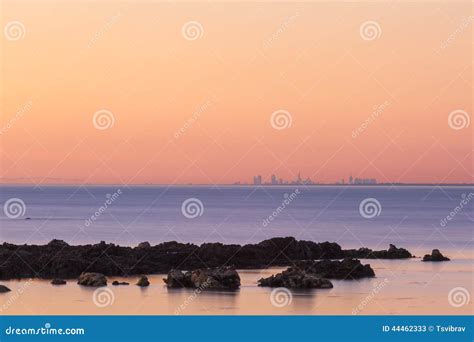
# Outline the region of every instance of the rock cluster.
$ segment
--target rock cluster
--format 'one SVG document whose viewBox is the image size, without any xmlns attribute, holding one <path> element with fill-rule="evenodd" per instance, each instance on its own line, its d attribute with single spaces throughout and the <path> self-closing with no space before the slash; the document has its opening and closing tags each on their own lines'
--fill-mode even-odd
<svg viewBox="0 0 474 342">
<path fill-rule="evenodd" d="M 307 272 L 298 268 L 291 267 L 286 270 L 280 273 L 271 276 L 267 278 L 262 278 L 258 281 L 258 285 L 264 287 L 283 287 L 295 289 L 332 288 L 333 284 L 329 280 L 313 274 Z"/>
<path fill-rule="evenodd" d="M 65 285 L 67 283 L 66 280 L 58 278 L 54 278 L 53 280 L 52 278 L 51 284 L 54 285 Z"/>
<path fill-rule="evenodd" d="M 431 261 L 436 262 L 445 261 L 449 261 L 451 260 L 447 257 L 443 256 L 443 254 L 438 250 L 440 249 L 433 249 L 431 255 L 429 254 L 427 254 L 424 256 L 422 261 Z"/>
<path fill-rule="evenodd" d="M 50 279 L 57 278 L 67 279 L 76 278 L 83 272 L 93 266 L 94 271 L 109 276 L 120 276 L 167 273 L 171 270 L 177 268 L 188 270 L 219 267 L 223 265 L 232 265 L 238 269 L 258 269 L 273 266 L 290 266 L 299 261 L 322 259 L 341 259 L 345 257 L 360 258 L 382 258 L 387 259 L 412 257 L 408 251 L 391 245 L 387 251 L 375 251 L 365 248 L 357 250 L 344 250 L 336 243 L 325 242 L 299 241 L 292 237 L 280 237 L 263 241 L 257 244 L 237 245 L 226 245 L 219 243 L 206 243 L 199 246 L 174 242 L 166 242 L 152 247 L 148 242 L 140 243 L 136 248 L 119 246 L 102 242 L 93 245 L 71 246 L 60 240 L 54 240 L 46 245 L 17 245 L 6 243 L 0 244 L 0 279 L 12 279 L 37 277 Z"/>
<path fill-rule="evenodd" d="M 191 288 L 198 288 L 202 290 L 237 289 L 240 287 L 240 277 L 235 269 L 231 267 L 223 267 L 221 268 L 214 268 L 198 269 L 191 271 L 183 272 L 179 270 L 173 270 L 169 272 L 167 278 L 163 279 L 168 288 L 180 288 L 184 287 Z"/>
<path fill-rule="evenodd" d="M 407 250 L 403 248 L 398 248 L 394 245 L 390 244 L 388 250 L 374 251 L 368 248 L 360 248 L 356 250 L 354 249 L 344 251 L 344 256 L 346 257 L 364 259 L 396 259 L 413 258 L 412 254 Z"/>
<path fill-rule="evenodd" d="M 359 260 L 350 258 L 346 258 L 340 261 L 338 260 L 324 260 L 312 262 L 304 262 L 299 264 L 299 267 L 303 268 L 307 273 L 316 274 L 323 278 L 334 279 L 357 279 L 370 277 L 374 277 L 375 273 L 369 264 L 363 265 Z"/>
</svg>

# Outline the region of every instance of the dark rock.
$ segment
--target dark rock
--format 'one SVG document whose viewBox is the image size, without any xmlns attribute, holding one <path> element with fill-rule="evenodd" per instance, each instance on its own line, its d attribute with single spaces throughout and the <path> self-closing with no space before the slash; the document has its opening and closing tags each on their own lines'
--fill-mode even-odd
<svg viewBox="0 0 474 342">
<path fill-rule="evenodd" d="M 112 285 L 117 286 L 125 285 L 129 285 L 129 284 L 128 282 L 124 282 L 114 281 L 113 280 Z"/>
<path fill-rule="evenodd" d="M 314 274 L 308 273 L 298 268 L 291 267 L 286 270 L 280 273 L 271 276 L 267 278 L 262 278 L 258 281 L 258 285 L 264 287 L 281 287 L 297 289 L 324 288 L 332 288 L 333 286 L 330 280 L 321 277 Z"/>
<path fill-rule="evenodd" d="M 359 259 L 346 258 L 341 261 L 335 260 L 323 260 L 315 262 L 309 262 L 299 263 L 298 266 L 304 269 L 308 273 L 315 274 L 321 277 L 331 279 L 357 279 L 376 276 L 370 264 L 362 265 Z"/>
<path fill-rule="evenodd" d="M 390 244 L 388 250 L 374 251 L 368 248 L 361 248 L 357 250 L 353 249 L 349 250 L 345 250 L 343 254 L 346 257 L 352 258 L 369 259 L 396 259 L 413 258 L 412 254 L 407 250 L 403 248 L 398 248 L 394 245 Z"/>
<path fill-rule="evenodd" d="M 4 293 L 12 291 L 7 287 L 3 285 L 0 285 L 0 293 Z"/>
<path fill-rule="evenodd" d="M 79 277 L 77 284 L 85 286 L 97 287 L 106 286 L 107 282 L 106 278 L 103 274 L 99 273 L 82 273 Z"/>
<path fill-rule="evenodd" d="M 175 288 L 184 287 L 206 289 L 210 290 L 229 289 L 238 289 L 240 286 L 240 277 L 235 269 L 231 267 L 224 267 L 220 268 L 216 268 L 212 269 L 208 268 L 195 270 L 184 273 L 178 270 L 172 270 L 164 281 L 169 288 Z"/>
<path fill-rule="evenodd" d="M 65 285 L 67 283 L 66 280 L 57 278 L 54 278 L 51 282 L 52 285 Z"/>
<path fill-rule="evenodd" d="M 431 261 L 436 262 L 445 261 L 449 261 L 451 260 L 447 257 L 443 256 L 441 252 L 437 249 L 433 249 L 431 255 L 429 254 L 427 254 L 424 256 L 422 261 Z"/>
<path fill-rule="evenodd" d="M 149 242 L 145 241 L 146 242 L 142 242 L 138 244 L 137 248 L 151 248 L 151 246 Z"/>
<path fill-rule="evenodd" d="M 194 270 L 208 268 L 217 268 L 223 265 L 231 265 L 238 269 L 258 269 L 273 266 L 291 266 L 304 260 L 356 258 L 404 258 L 412 256 L 409 252 L 394 246 L 385 251 L 375 251 L 365 248 L 357 250 L 344 250 L 336 243 L 325 242 L 299 241 L 291 237 L 280 237 L 263 241 L 257 244 L 238 245 L 234 244 L 227 245 L 220 243 L 205 243 L 200 246 L 172 241 L 149 247 L 146 243 L 139 248 L 119 246 L 102 241 L 94 245 L 71 246 L 61 240 L 54 240 L 46 245 L 15 245 L 7 243 L 0 244 L 0 279 L 32 278 L 36 277 L 49 279 L 58 278 L 67 279 L 76 278 L 91 267 L 102 275 L 118 277 L 134 275 L 167 273 L 173 269 Z"/>
<path fill-rule="evenodd" d="M 146 287 L 150 285 L 150 283 L 147 277 L 143 275 L 139 278 L 139 279 L 137 283 L 135 284 L 141 287 Z"/>
<path fill-rule="evenodd" d="M 190 273 L 188 277 L 185 276 L 185 273 L 179 270 L 172 270 L 168 273 L 167 278 L 163 279 L 163 280 L 166 284 L 168 288 L 173 288 L 190 287 L 194 287 L 194 285 L 191 281 L 190 277 Z"/>
</svg>

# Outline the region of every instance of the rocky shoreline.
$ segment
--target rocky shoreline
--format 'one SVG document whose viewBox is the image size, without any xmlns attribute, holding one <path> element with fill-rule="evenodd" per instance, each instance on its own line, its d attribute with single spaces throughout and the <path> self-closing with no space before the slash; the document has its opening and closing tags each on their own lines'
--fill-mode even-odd
<svg viewBox="0 0 474 342">
<path fill-rule="evenodd" d="M 353 258 L 364 259 L 401 259 L 414 257 L 408 250 L 390 245 L 388 250 L 375 251 L 366 248 L 343 250 L 339 244 L 332 242 L 317 242 L 298 240 L 292 237 L 277 237 L 254 244 L 245 245 L 214 243 L 205 243 L 200 246 L 188 243 L 166 242 L 153 246 L 145 242 L 136 247 L 129 247 L 101 242 L 97 244 L 72 246 L 61 240 L 53 240 L 45 245 L 18 245 L 7 243 L 0 244 L 0 279 L 43 278 L 77 279 L 83 272 L 95 272 L 110 276 L 126 276 L 146 274 L 164 274 L 174 269 L 191 270 L 231 266 L 237 269 L 261 269 L 273 266 L 290 266 L 297 262 L 312 260 Z"/>
</svg>

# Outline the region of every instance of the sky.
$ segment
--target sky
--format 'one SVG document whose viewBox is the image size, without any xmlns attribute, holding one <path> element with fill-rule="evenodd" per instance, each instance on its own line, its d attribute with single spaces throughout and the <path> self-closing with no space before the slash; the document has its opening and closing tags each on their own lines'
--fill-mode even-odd
<svg viewBox="0 0 474 342">
<path fill-rule="evenodd" d="M 2 4 L 0 135 L 0 182 L 38 184 L 69 182 L 107 184 L 111 183 L 220 184 L 250 181 L 258 173 L 268 180 L 272 173 L 286 179 L 295 179 L 298 172 L 316 182 L 335 182 L 350 177 L 375 178 L 380 182 L 472 183 L 472 41 L 473 25 L 472 4 L 468 2 L 245 2 L 71 1 L 20 1 L 4 0 Z"/>
</svg>

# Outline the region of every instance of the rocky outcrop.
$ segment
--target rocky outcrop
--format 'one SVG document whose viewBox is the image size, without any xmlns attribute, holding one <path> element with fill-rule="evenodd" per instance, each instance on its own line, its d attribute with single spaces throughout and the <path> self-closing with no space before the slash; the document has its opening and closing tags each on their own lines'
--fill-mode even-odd
<svg viewBox="0 0 474 342">
<path fill-rule="evenodd" d="M 386 251 L 375 251 L 365 248 L 357 250 L 344 250 L 336 243 L 325 242 L 299 241 L 291 237 L 277 237 L 255 244 L 239 245 L 215 243 L 207 243 L 200 245 L 178 243 L 173 241 L 151 246 L 145 242 L 134 248 L 119 246 L 102 242 L 93 245 L 71 246 L 61 240 L 54 240 L 46 245 L 16 245 L 4 243 L 0 246 L 0 279 L 32 278 L 37 277 L 50 279 L 57 278 L 69 279 L 76 278 L 90 268 L 107 276 L 124 276 L 167 273 L 173 269 L 192 270 L 221 267 L 223 265 L 232 265 L 237 269 L 256 269 L 274 266 L 290 266 L 299 261 L 321 259 L 341 259 L 345 257 L 360 258 L 382 258 L 386 259 L 411 257 L 410 253 L 404 249 L 392 246 Z"/>
<path fill-rule="evenodd" d="M 398 259 L 413 258 L 412 254 L 407 250 L 403 248 L 398 248 L 394 245 L 390 244 L 388 250 L 374 251 L 368 248 L 365 248 L 346 250 L 343 253 L 345 257 L 353 258 L 368 259 Z"/>
<path fill-rule="evenodd" d="M 317 275 L 324 278 L 333 279 L 357 279 L 370 277 L 374 277 L 375 273 L 369 264 L 363 265 L 358 259 L 346 258 L 341 261 L 335 260 L 324 260 L 313 262 L 307 262 L 299 263 L 298 266 L 308 273 Z"/>
<path fill-rule="evenodd" d="M 79 277 L 78 282 L 76 282 L 80 285 L 93 287 L 97 287 L 106 286 L 107 282 L 106 278 L 103 274 L 99 273 L 82 273 Z"/>
<path fill-rule="evenodd" d="M 68 282 L 66 280 L 58 278 L 54 278 L 51 282 L 52 285 L 64 285 Z"/>
<path fill-rule="evenodd" d="M 199 288 L 203 290 L 236 289 L 240 288 L 240 277 L 235 269 L 230 267 L 222 267 L 224 268 L 205 269 L 201 269 L 185 272 L 177 270 L 173 270 L 169 272 L 167 277 L 164 281 L 169 288 L 178 288 L 182 287 Z"/>
<path fill-rule="evenodd" d="M 314 289 L 319 288 L 323 289 L 332 288 L 333 284 L 329 280 L 313 274 L 307 272 L 298 268 L 291 267 L 286 270 L 280 273 L 271 276 L 267 278 L 262 278 L 258 281 L 258 285 L 265 287 L 282 287 L 296 289 Z"/>
<path fill-rule="evenodd" d="M 4 293 L 12 291 L 7 287 L 3 285 L 0 285 L 0 293 Z"/>
<path fill-rule="evenodd" d="M 141 287 L 146 287 L 150 285 L 150 283 L 147 277 L 143 275 L 139 278 L 139 279 L 136 284 L 137 285 Z"/>
<path fill-rule="evenodd" d="M 146 242 L 142 242 L 138 244 L 137 248 L 151 248 L 151 244 L 149 242 L 145 241 Z"/>
<path fill-rule="evenodd" d="M 427 254 L 424 256 L 422 261 L 431 261 L 435 262 L 446 261 L 450 261 L 450 259 L 449 258 L 444 256 L 439 250 L 440 249 L 433 249 L 431 255 L 429 254 Z"/>
</svg>

